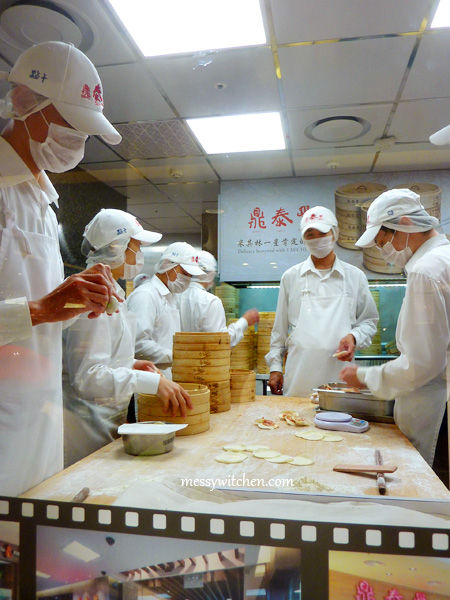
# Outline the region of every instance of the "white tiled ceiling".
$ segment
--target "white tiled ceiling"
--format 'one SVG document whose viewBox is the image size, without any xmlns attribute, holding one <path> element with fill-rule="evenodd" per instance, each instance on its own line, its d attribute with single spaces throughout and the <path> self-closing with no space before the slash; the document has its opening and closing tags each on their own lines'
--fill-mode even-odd
<svg viewBox="0 0 450 600">
<path fill-rule="evenodd" d="M 361 173 L 370 178 L 380 171 L 448 169 L 450 149 L 431 146 L 427 136 L 450 122 L 450 29 L 432 30 L 428 29 L 438 0 L 260 0 L 268 39 L 266 45 L 149 59 L 142 56 L 106 0 L 49 0 L 44 7 L 63 10 L 81 30 L 81 47 L 98 68 L 104 87 L 105 113 L 123 134 L 123 143 L 110 149 L 101 139 L 89 139 L 82 168 L 128 198 L 128 208 L 147 226 L 167 233 L 200 232 L 202 211 L 216 209 L 221 181 L 230 180 Z M 288 148 L 284 151 L 206 156 L 186 125 L 185 118 L 269 111 L 280 111 Z M 305 135 L 305 129 L 316 121 L 340 115 L 365 119 L 371 128 L 357 139 L 334 143 L 314 141 Z M 37 22 L 25 22 L 16 39 L 3 28 L 1 16 L 10 7 L 17 11 L 15 0 L 0 0 L 0 68 L 9 68 L 23 48 L 17 39 L 27 30 L 36 42 L 47 37 Z M 395 145 L 380 151 L 376 139 L 395 135 Z M 0 95 L 8 88 L 5 82 L 0 81 Z"/>
</svg>

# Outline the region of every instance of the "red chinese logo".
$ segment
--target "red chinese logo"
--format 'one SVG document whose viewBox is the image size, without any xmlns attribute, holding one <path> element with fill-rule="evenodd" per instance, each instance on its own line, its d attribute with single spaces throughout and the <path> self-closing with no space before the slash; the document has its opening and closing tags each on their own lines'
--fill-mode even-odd
<svg viewBox="0 0 450 600">
<path fill-rule="evenodd" d="M 370 585 L 366 580 L 361 580 L 357 586 L 357 592 L 355 596 L 354 595 L 355 600 L 375 600 L 375 597 L 373 589 Z"/>
<path fill-rule="evenodd" d="M 266 229 L 266 227 L 264 219 L 264 214 L 262 210 L 258 207 L 256 207 L 253 211 L 250 216 L 249 227 L 250 229 L 254 228 L 255 229 L 257 228 Z"/>
<path fill-rule="evenodd" d="M 385 596 L 384 600 L 404 600 L 404 597 L 400 594 L 398 590 L 394 588 L 392 588 L 392 590 L 391 588 L 386 596 Z"/>
<path fill-rule="evenodd" d="M 425 593 L 421 592 L 416 592 L 415 596 L 414 596 L 413 600 L 427 600 Z"/>
<path fill-rule="evenodd" d="M 273 218 L 272 219 L 272 224 L 275 224 L 276 227 L 280 227 L 282 226 L 286 227 L 287 223 L 285 222 L 293 223 L 292 219 L 290 219 L 287 211 L 282 208 L 281 208 L 276 211 L 276 212 Z"/>
<path fill-rule="evenodd" d="M 100 85 L 101 84 L 97 84 L 94 89 L 93 94 L 92 94 L 96 105 L 100 105 L 103 106 L 103 102 L 102 91 Z"/>
<path fill-rule="evenodd" d="M 91 97 L 91 92 L 89 86 L 86 84 L 84 84 L 81 93 L 81 97 L 85 99 L 90 99 Z"/>
<path fill-rule="evenodd" d="M 310 209 L 310 206 L 308 205 L 303 205 L 305 206 L 300 206 L 298 211 L 297 214 L 298 217 L 302 217 L 305 213 L 306 211 Z"/>
</svg>

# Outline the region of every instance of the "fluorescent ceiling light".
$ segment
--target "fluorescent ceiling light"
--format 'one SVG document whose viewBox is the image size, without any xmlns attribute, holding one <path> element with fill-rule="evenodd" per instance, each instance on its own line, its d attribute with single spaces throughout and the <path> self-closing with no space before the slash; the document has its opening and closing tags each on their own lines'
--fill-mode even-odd
<svg viewBox="0 0 450 600">
<path fill-rule="evenodd" d="M 48 574 L 43 572 L 37 571 L 36 572 L 36 576 L 47 579 L 51 577 L 52 576 Z"/>
<path fill-rule="evenodd" d="M 268 113 L 254 113 L 238 115 L 192 119 L 187 119 L 187 123 L 207 154 L 277 150 L 286 149 L 280 115 L 277 111 Z"/>
<path fill-rule="evenodd" d="M 435 28 L 450 27 L 450 0 L 441 0 L 436 11 L 432 22 L 429 28 Z"/>
<path fill-rule="evenodd" d="M 77 541 L 73 541 L 63 548 L 63 551 L 68 554 L 72 555 L 72 556 L 85 562 L 89 562 L 96 559 L 100 557 L 100 555 L 90 549 Z"/>
<path fill-rule="evenodd" d="M 109 0 L 112 6 L 143 54 L 148 57 L 172 54 L 197 52 L 206 50 L 258 45 L 266 43 L 266 39 L 260 7 L 259 0 L 188 0 Z"/>
<path fill-rule="evenodd" d="M 258 596 L 256 597 L 262 596 L 266 597 L 266 590 L 264 589 L 250 589 L 246 591 L 246 596 Z"/>
</svg>

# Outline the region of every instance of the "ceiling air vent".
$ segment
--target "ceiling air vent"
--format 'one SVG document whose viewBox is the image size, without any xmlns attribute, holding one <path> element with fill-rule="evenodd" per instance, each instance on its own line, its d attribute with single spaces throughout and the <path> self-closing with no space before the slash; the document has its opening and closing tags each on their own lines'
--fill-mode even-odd
<svg viewBox="0 0 450 600">
<path fill-rule="evenodd" d="M 321 119 L 308 126 L 305 130 L 305 135 L 309 138 L 318 142 L 333 143 L 346 142 L 360 137 L 369 131 L 371 126 L 369 122 L 359 117 L 349 116 L 336 116 Z"/>
</svg>

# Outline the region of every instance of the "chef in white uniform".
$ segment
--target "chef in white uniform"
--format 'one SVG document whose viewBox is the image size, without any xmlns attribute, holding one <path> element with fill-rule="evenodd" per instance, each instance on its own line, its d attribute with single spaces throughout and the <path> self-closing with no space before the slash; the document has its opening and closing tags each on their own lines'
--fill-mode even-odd
<svg viewBox="0 0 450 600">
<path fill-rule="evenodd" d="M 269 384 L 273 394 L 283 394 L 289 396 L 309 396 L 312 388 L 325 383 L 337 380 L 340 369 L 339 360 L 350 361 L 357 347 L 362 348 L 369 345 L 376 330 L 378 315 L 375 303 L 370 293 L 366 277 L 360 269 L 342 261 L 335 255 L 334 248 L 338 235 L 338 224 L 335 216 L 328 208 L 317 206 L 303 214 L 300 227 L 302 238 L 310 253 L 310 258 L 290 268 L 282 275 L 274 325 L 271 337 L 270 351 L 265 357 L 270 370 Z M 282 373 L 283 359 L 286 353 L 285 377 Z M 339 359 L 331 357 L 336 352 L 342 353 Z"/>
<path fill-rule="evenodd" d="M 63 360 L 64 428 L 64 449 L 65 467 L 93 452 L 115 438 L 118 425 L 125 422 L 130 399 L 133 393 L 157 394 L 163 402 L 166 410 L 171 409 L 173 414 L 186 415 L 186 407 L 192 408 L 188 394 L 177 384 L 160 375 L 150 361 L 134 359 L 135 329 L 135 315 L 127 310 L 126 303 L 121 303 L 111 316 L 104 314 L 93 321 L 83 314 L 64 332 Z M 82 251 L 87 257 L 87 266 L 100 262 L 110 266 L 114 279 L 134 280 L 143 265 L 141 246 L 147 246 L 160 240 L 161 234 L 144 230 L 132 214 L 116 209 L 102 209 L 85 228 Z M 116 293 L 124 299 L 124 292 L 116 282 Z"/>
<path fill-rule="evenodd" d="M 204 273 L 198 265 L 198 254 L 193 247 L 185 242 L 175 242 L 167 247 L 160 258 L 155 275 L 132 292 L 127 300 L 128 308 L 136 314 L 137 320 L 136 343 L 136 358 L 150 360 L 162 371 L 165 376 L 171 378 L 173 335 L 181 330 L 179 307 L 175 296 L 183 292 L 188 288 L 192 276 L 198 276 Z"/>
<path fill-rule="evenodd" d="M 378 246 L 382 257 L 388 262 L 404 268 L 407 274 L 407 285 L 397 324 L 396 343 L 400 353 L 399 357 L 380 366 L 368 367 L 347 366 L 342 371 L 339 377 L 353 386 L 367 386 L 374 395 L 381 398 L 395 398 L 394 417 L 397 425 L 419 451 L 428 463 L 432 464 L 439 431 L 446 405 L 446 383 L 444 375 L 450 341 L 450 242 L 435 229 L 439 224 L 438 220 L 426 212 L 420 201 L 420 196 L 408 189 L 396 189 L 386 191 L 373 201 L 367 213 L 366 231 L 356 243 L 360 247 Z"/>
<path fill-rule="evenodd" d="M 117 144 L 122 138 L 103 115 L 102 87 L 96 69 L 87 57 L 73 46 L 60 42 L 44 42 L 28 49 L 19 56 L 8 77 L 12 87 L 0 107 L 3 118 L 11 118 L 0 136 L 0 454 L 0 494 L 18 495 L 63 468 L 63 429 L 61 375 L 61 322 L 86 311 L 93 318 L 104 311 L 114 291 L 114 284 L 109 267 L 98 265 L 63 281 L 63 266 L 59 248 L 57 219 L 50 205 L 57 202 L 58 195 L 44 171 L 61 172 L 72 169 L 83 158 L 85 140 L 89 134 L 100 134 L 108 143 Z"/>
<path fill-rule="evenodd" d="M 213 286 L 217 271 L 217 262 L 214 256 L 206 251 L 200 251 L 198 264 L 205 273 L 201 275 L 193 277 L 187 290 L 178 296 L 181 324 L 181 331 L 202 332 L 229 332 L 231 348 L 241 341 L 248 326 L 257 323 L 260 315 L 256 309 L 251 309 L 245 312 L 242 317 L 227 327 L 224 308 L 220 299 L 208 291 Z"/>
</svg>

